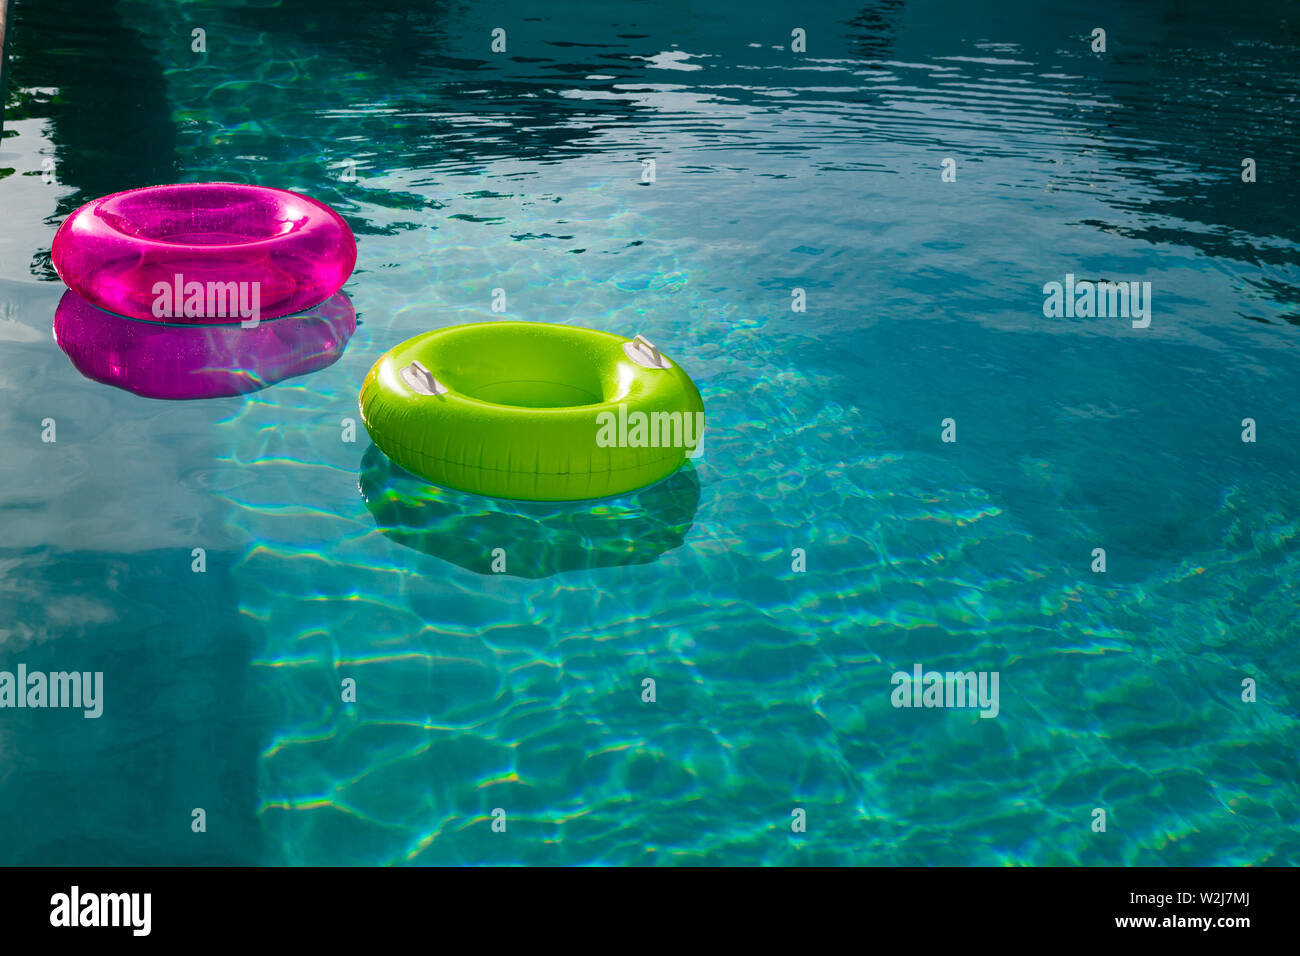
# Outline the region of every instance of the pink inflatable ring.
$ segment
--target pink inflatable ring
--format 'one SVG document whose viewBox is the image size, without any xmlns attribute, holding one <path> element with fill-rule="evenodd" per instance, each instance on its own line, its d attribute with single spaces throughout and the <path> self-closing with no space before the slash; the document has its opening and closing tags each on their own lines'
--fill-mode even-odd
<svg viewBox="0 0 1300 956">
<path fill-rule="evenodd" d="M 116 193 L 87 203 L 72 213 L 56 232 L 52 249 L 53 266 L 67 286 L 96 307 L 128 317 L 156 322 L 202 324 L 258 321 L 310 310 L 340 290 L 356 263 L 356 244 L 348 225 L 334 210 L 314 199 L 285 190 L 231 183 L 198 183 L 156 186 Z"/>
</svg>

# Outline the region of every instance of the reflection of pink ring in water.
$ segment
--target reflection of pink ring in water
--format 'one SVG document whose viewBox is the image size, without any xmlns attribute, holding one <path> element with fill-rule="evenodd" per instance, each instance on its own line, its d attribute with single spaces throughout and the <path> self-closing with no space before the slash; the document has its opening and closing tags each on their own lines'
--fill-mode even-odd
<svg viewBox="0 0 1300 956">
<path fill-rule="evenodd" d="M 175 323 L 208 324 L 241 321 L 238 304 L 256 305 L 261 320 L 302 312 L 324 301 L 342 287 L 356 263 L 356 244 L 349 227 L 333 209 L 308 197 L 284 190 L 239 184 L 201 183 L 157 186 L 112 194 L 81 206 L 58 229 L 52 247 L 52 263 L 65 284 L 94 306 L 131 318 Z"/>
<path fill-rule="evenodd" d="M 187 399 L 229 396 L 255 391 L 278 381 L 327 367 L 339 358 L 356 327 L 356 315 L 348 297 L 340 292 L 305 314 L 265 321 L 252 328 L 231 325 L 195 327 L 142 322 L 103 312 L 68 290 L 59 302 L 54 319 L 54 338 L 83 376 L 151 398 Z"/>
</svg>

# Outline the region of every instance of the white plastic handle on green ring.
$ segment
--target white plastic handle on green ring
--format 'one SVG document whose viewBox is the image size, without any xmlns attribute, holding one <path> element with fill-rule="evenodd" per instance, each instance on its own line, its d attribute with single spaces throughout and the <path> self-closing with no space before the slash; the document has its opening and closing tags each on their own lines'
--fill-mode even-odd
<svg viewBox="0 0 1300 956">
<path fill-rule="evenodd" d="M 649 369 L 667 369 L 671 367 L 671 363 L 666 359 L 655 345 L 643 335 L 637 334 L 632 340 L 624 343 L 623 348 L 627 357 L 641 367 Z"/>
<path fill-rule="evenodd" d="M 399 374 L 404 383 L 415 392 L 423 395 L 434 396 L 445 393 L 449 390 L 433 376 L 429 370 L 418 361 L 413 361 L 411 364 L 401 369 Z"/>
</svg>

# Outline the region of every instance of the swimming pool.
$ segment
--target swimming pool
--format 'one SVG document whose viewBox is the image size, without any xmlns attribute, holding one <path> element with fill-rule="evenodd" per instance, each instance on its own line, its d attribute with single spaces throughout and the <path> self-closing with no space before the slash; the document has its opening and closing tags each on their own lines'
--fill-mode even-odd
<svg viewBox="0 0 1300 956">
<path fill-rule="evenodd" d="M 103 672 L 102 712 L 0 709 L 0 818 L 23 821 L 0 846 L 0 864 L 1297 864 L 1300 630 L 1295 614 L 1300 563 L 1300 180 L 1295 162 L 1298 23 L 1285 4 L 998 3 L 992 12 L 949 0 L 787 6 L 676 4 L 416 5 L 373 0 L 360 20 L 342 3 L 75 1 L 59 21 L 14 0 L 6 135 L 0 150 L 0 670 Z M 153 401 L 81 376 L 50 335 L 62 288 L 48 261 L 53 230 L 76 205 L 121 188 L 213 179 L 298 189 L 340 210 L 358 238 L 355 332 L 333 364 L 235 398 Z M 642 333 L 683 362 L 709 413 L 703 454 L 672 479 L 636 495 L 581 505 L 514 505 L 430 488 L 390 466 L 357 426 L 356 389 L 379 354 L 426 329 L 506 318 Z M 894 707 L 894 673 L 925 670 L 998 674 L 998 710 Z M 1150 283 L 1142 317 L 1045 315 L 1045 284 L 1078 280 Z"/>
</svg>

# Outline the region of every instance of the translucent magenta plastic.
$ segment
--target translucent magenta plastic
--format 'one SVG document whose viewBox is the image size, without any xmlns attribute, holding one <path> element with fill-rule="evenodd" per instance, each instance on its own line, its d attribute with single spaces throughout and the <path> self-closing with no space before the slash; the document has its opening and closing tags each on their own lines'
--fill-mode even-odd
<svg viewBox="0 0 1300 956">
<path fill-rule="evenodd" d="M 338 292 L 350 275 L 356 260 L 356 242 L 346 222 L 331 208 L 308 197 L 285 190 L 239 184 L 201 183 L 157 186 L 117 193 L 92 201 L 73 212 L 55 234 L 52 251 L 53 266 L 67 286 L 92 305 L 123 316 L 155 322 L 209 324 L 271 319 L 310 309 Z"/>
<path fill-rule="evenodd" d="M 338 293 L 304 314 L 265 321 L 252 328 L 227 325 L 169 325 L 135 320 L 103 312 L 68 290 L 59 302 L 54 319 L 54 339 L 84 376 L 147 397 L 167 399 L 193 399 L 229 396 L 255 391 L 279 381 L 328 367 L 339 358 L 356 327 L 356 314 L 346 294 Z"/>
</svg>

